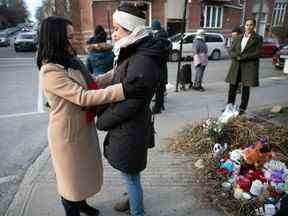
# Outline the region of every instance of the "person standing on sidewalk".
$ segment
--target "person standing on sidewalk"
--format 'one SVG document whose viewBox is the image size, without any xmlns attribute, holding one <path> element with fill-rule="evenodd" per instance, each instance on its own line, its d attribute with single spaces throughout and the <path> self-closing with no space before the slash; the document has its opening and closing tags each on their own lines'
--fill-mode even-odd
<svg viewBox="0 0 288 216">
<path fill-rule="evenodd" d="M 97 129 L 108 131 L 104 141 L 104 154 L 111 166 L 121 172 L 122 178 L 128 194 L 128 198 L 123 202 L 119 202 L 114 205 L 114 209 L 118 211 L 126 211 L 130 208 L 131 216 L 144 216 L 143 197 L 143 192 L 140 177 L 141 172 L 146 168 L 147 160 L 148 148 L 153 147 L 154 133 L 152 125 L 152 114 L 150 108 L 151 101 L 160 78 L 160 72 L 162 59 L 167 51 L 165 43 L 158 39 L 153 38 L 153 34 L 150 28 L 145 28 L 145 15 L 143 11 L 145 8 L 126 3 L 121 5 L 113 14 L 113 22 L 114 32 L 112 38 L 115 42 L 114 50 L 116 67 L 115 72 L 114 83 L 132 79 L 136 76 L 142 76 L 145 84 L 145 93 L 146 97 L 143 99 L 128 99 L 122 102 L 111 104 L 102 114 L 98 115 L 97 124 Z"/>
<path fill-rule="evenodd" d="M 205 31 L 202 29 L 198 29 L 200 30 L 197 30 L 195 38 L 193 42 L 193 51 L 194 55 L 193 56 L 193 61 L 195 66 L 196 76 L 195 74 L 195 79 L 193 87 L 193 89 L 200 91 L 205 91 L 205 90 L 202 85 L 203 78 L 205 69 L 208 63 L 208 50 L 207 46 L 205 42 Z"/>
<path fill-rule="evenodd" d="M 250 87 L 259 86 L 259 59 L 261 54 L 262 44 L 262 37 L 255 33 L 256 20 L 248 18 L 245 23 L 245 33 L 241 36 L 234 39 L 232 45 L 230 52 L 230 55 L 232 59 L 231 65 L 228 74 L 226 78 L 226 82 L 230 83 L 227 103 L 235 104 L 236 96 L 238 86 L 241 81 L 242 84 L 242 94 L 241 99 L 240 110 L 239 115 L 243 114 L 246 110 L 248 105 L 250 93 Z"/>
<path fill-rule="evenodd" d="M 239 37 L 241 36 L 243 32 L 242 33 L 242 28 L 240 26 L 236 26 L 232 29 L 231 36 L 231 43 L 232 43 L 234 39 Z M 237 94 L 241 94 L 242 85 L 243 84 L 239 83 L 236 93 Z"/>
<path fill-rule="evenodd" d="M 166 85 L 168 82 L 168 71 L 167 64 L 169 56 L 169 52 L 168 51 L 166 58 L 163 58 L 163 62 L 161 62 L 160 80 L 156 89 L 155 96 L 155 103 L 152 109 L 153 114 L 156 114 L 161 113 L 162 110 L 165 110 L 164 103 L 164 96 L 166 89 Z M 161 27 L 161 24 L 159 20 L 153 20 L 152 25 L 152 29 L 154 33 L 154 38 L 157 39 L 166 40 L 165 43 L 166 44 L 169 44 L 169 48 L 168 46 L 167 49 L 171 49 L 172 44 L 170 42 L 168 43 L 166 41 L 168 41 L 168 35 L 166 31 Z"/>
<path fill-rule="evenodd" d="M 89 53 L 86 62 L 87 67 L 90 73 L 96 76 L 103 74 L 107 72 L 113 68 L 113 63 L 114 55 L 112 51 L 112 47 L 110 44 L 106 43 L 107 41 L 107 35 L 105 31 L 102 26 L 95 26 L 94 36 L 87 41 L 87 49 Z"/>
<path fill-rule="evenodd" d="M 116 84 L 103 89 L 96 90 L 97 85 L 87 70 L 85 66 L 77 56 L 73 48 L 74 40 L 74 31 L 71 21 L 61 17 L 52 16 L 44 19 L 41 25 L 37 58 L 37 65 L 40 71 L 40 80 L 49 104 L 49 114 L 48 141 L 57 183 L 58 191 L 67 216 L 80 216 L 80 212 L 90 216 L 95 216 L 99 215 L 99 211 L 87 204 L 86 199 L 99 191 L 102 185 L 103 179 L 103 175 L 102 160 L 94 118 L 89 109 L 91 107 L 107 103 L 119 101 L 129 98 L 143 97 L 144 88 L 136 83 L 137 79 L 130 82 Z"/>
</svg>

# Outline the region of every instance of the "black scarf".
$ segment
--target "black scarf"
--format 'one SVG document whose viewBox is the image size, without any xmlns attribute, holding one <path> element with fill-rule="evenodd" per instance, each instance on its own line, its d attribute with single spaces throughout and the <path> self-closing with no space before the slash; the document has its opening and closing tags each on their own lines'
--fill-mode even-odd
<svg viewBox="0 0 288 216">
<path fill-rule="evenodd" d="M 85 81 L 88 87 L 94 80 L 89 72 L 86 66 L 81 60 L 82 59 L 78 58 L 75 54 L 75 56 L 71 56 L 68 61 L 67 67 L 75 70 L 79 70 L 83 76 Z"/>
</svg>

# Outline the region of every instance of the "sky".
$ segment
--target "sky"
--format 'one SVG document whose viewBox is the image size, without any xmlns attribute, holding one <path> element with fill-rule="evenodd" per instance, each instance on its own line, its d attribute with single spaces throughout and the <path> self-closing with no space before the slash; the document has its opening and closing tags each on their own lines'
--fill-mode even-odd
<svg viewBox="0 0 288 216">
<path fill-rule="evenodd" d="M 28 10 L 30 14 L 30 18 L 32 21 L 36 21 L 35 16 L 36 9 L 40 6 L 41 6 L 42 2 L 42 0 L 24 0 L 25 4 L 26 3 Z"/>
</svg>

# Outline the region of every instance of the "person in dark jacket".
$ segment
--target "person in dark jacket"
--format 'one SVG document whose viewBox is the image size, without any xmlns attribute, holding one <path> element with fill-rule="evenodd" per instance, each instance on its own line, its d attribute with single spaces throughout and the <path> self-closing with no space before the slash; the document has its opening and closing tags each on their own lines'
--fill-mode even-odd
<svg viewBox="0 0 288 216">
<path fill-rule="evenodd" d="M 237 88 L 240 82 L 242 83 L 242 94 L 241 99 L 240 110 L 239 115 L 243 114 L 247 109 L 250 93 L 250 87 L 259 85 L 259 59 L 261 54 L 262 44 L 262 37 L 254 32 L 256 21 L 252 19 L 247 19 L 245 23 L 245 33 L 239 37 L 235 38 L 233 41 L 230 53 L 232 60 L 230 68 L 228 74 L 226 78 L 226 82 L 230 83 L 228 97 L 228 103 L 235 104 Z"/>
<path fill-rule="evenodd" d="M 165 50 L 166 46 L 165 41 L 154 39 L 151 29 L 145 27 L 145 15 L 141 9 L 144 9 L 133 5 L 127 4 L 123 4 L 117 9 L 113 15 L 113 20 L 114 32 L 112 38 L 115 42 L 114 50 L 116 67 L 115 75 L 113 84 L 126 80 L 134 79 L 139 76 L 138 82 L 142 83 L 145 88 L 145 97 L 141 99 L 135 99 L 127 100 L 123 103 L 116 103 L 106 109 L 102 114 L 97 117 L 97 129 L 108 131 L 104 141 L 104 154 L 111 166 L 120 171 L 128 194 L 128 198 L 125 202 L 114 205 L 114 209 L 118 211 L 125 211 L 130 207 L 131 216 L 144 216 L 143 199 L 143 192 L 140 179 L 140 173 L 146 168 L 148 148 L 151 147 L 153 134 L 154 132 L 151 126 L 152 116 L 150 108 L 150 104 L 160 77 L 160 72 L 162 57 L 167 51 Z"/>
<path fill-rule="evenodd" d="M 167 62 L 169 57 L 169 53 L 168 51 L 165 59 L 164 57 L 161 63 L 160 80 L 156 89 L 155 98 L 155 103 L 152 109 L 153 114 L 157 114 L 162 112 L 161 111 L 165 109 L 164 104 L 164 94 L 166 90 L 166 85 L 168 82 L 168 73 Z M 166 31 L 161 27 L 161 24 L 159 20 L 153 20 L 152 25 L 152 29 L 154 32 L 154 36 L 156 39 L 160 38 L 163 40 L 167 40 L 169 43 L 166 44 L 170 46 L 166 48 L 169 49 L 170 49 L 171 44 L 168 40 L 168 35 Z"/>
<path fill-rule="evenodd" d="M 231 43 L 232 43 L 234 39 L 241 36 L 243 32 L 241 27 L 240 26 L 236 26 L 232 29 L 231 34 Z M 236 93 L 239 94 L 241 94 L 242 85 L 243 84 L 239 83 Z"/>
<path fill-rule="evenodd" d="M 87 41 L 87 48 L 89 52 L 86 62 L 87 67 L 90 73 L 96 76 L 105 73 L 113 68 L 113 63 L 114 55 L 112 51 L 112 47 L 111 45 L 106 43 L 107 39 L 107 35 L 105 31 L 102 26 L 96 26 L 94 34 L 94 36 Z"/>
</svg>

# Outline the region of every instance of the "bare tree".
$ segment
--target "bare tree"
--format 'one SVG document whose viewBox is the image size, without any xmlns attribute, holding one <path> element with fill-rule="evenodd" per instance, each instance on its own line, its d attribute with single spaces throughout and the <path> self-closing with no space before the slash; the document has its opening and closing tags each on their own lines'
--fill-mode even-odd
<svg viewBox="0 0 288 216">
<path fill-rule="evenodd" d="M 16 7 L 6 7 L 5 5 L 1 6 L 0 7 L 0 13 L 2 17 L 2 18 L 6 19 L 4 20 L 4 24 L 6 27 L 10 26 L 14 26 L 19 23 L 25 22 L 28 17 L 28 12 L 26 6 L 24 2 L 22 2 Z"/>
</svg>

